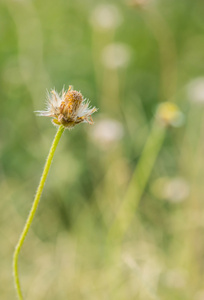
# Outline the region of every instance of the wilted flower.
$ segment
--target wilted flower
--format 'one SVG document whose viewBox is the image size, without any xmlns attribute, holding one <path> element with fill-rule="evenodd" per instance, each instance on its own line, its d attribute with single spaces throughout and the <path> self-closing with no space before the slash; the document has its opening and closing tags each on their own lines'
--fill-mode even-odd
<svg viewBox="0 0 204 300">
<path fill-rule="evenodd" d="M 98 110 L 95 107 L 91 108 L 89 106 L 89 102 L 84 99 L 81 93 L 77 91 L 72 89 L 72 85 L 68 87 L 70 88 L 66 91 L 62 90 L 61 94 L 59 94 L 54 90 L 50 91 L 52 92 L 48 94 L 47 111 L 37 111 L 39 116 L 45 116 L 53 118 L 52 122 L 56 125 L 62 125 L 67 128 L 71 128 L 77 124 L 84 122 L 91 124 L 93 124 L 93 121 L 91 115 Z"/>
</svg>

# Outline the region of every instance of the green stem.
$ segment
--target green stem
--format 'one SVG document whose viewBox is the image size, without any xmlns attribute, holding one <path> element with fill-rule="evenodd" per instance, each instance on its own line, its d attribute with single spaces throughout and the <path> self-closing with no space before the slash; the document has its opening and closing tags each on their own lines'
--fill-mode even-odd
<svg viewBox="0 0 204 300">
<path fill-rule="evenodd" d="M 165 128 L 158 124 L 158 120 L 154 120 L 150 134 L 145 145 L 139 161 L 133 175 L 129 185 L 125 196 L 120 206 L 115 219 L 110 229 L 108 238 L 110 243 L 110 241 L 119 245 L 129 226 L 133 218 L 138 205 L 144 191 L 149 178 L 157 157 L 162 145 L 165 135 Z"/>
<path fill-rule="evenodd" d="M 13 268 L 15 285 L 17 292 L 18 298 L 19 300 L 23 300 L 23 296 L 20 284 L 18 270 L 18 257 L 21 249 L 34 217 L 37 209 L 42 192 L 50 167 L 56 148 L 59 142 L 61 136 L 65 128 L 61 125 L 58 130 L 56 134 L 49 152 L 45 165 L 40 181 L 31 209 L 24 227 L 19 239 L 19 240 L 16 246 L 13 258 Z"/>
</svg>

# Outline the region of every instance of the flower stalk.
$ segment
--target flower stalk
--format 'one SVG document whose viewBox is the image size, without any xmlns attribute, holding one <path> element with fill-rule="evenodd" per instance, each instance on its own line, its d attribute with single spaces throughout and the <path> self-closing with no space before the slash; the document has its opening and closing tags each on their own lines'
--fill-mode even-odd
<svg viewBox="0 0 204 300">
<path fill-rule="evenodd" d="M 23 296 L 19 278 L 18 265 L 18 259 L 20 251 L 22 247 L 27 234 L 30 228 L 38 206 L 44 186 L 53 158 L 55 151 L 63 132 L 64 132 L 65 128 L 71 129 L 76 125 L 80 123 L 86 123 L 93 124 L 93 121 L 91 115 L 98 110 L 94 106 L 93 108 L 89 107 L 89 103 L 83 96 L 80 92 L 73 89 L 71 85 L 67 91 L 62 90 L 61 94 L 59 94 L 53 89 L 49 95 L 48 93 L 47 110 L 45 111 L 38 111 L 37 113 L 41 116 L 52 117 L 53 124 L 59 126 L 48 155 L 45 165 L 36 194 L 34 199 L 33 204 L 24 227 L 17 244 L 14 252 L 13 261 L 13 269 L 15 285 L 17 291 L 18 299 L 23 300 Z"/>
<path fill-rule="evenodd" d="M 17 244 L 15 250 L 13 258 L 13 269 L 15 285 L 17 292 L 18 298 L 19 300 L 23 300 L 23 295 L 20 283 L 18 271 L 18 259 L 20 251 L 22 247 L 27 234 L 30 228 L 37 209 L 41 196 L 47 176 L 53 159 L 54 154 L 65 127 L 61 125 L 59 127 L 54 139 L 47 158 L 45 165 L 36 194 L 31 209 L 24 227 Z"/>
<path fill-rule="evenodd" d="M 130 182 L 125 196 L 119 208 L 116 216 L 110 229 L 108 237 L 108 241 L 116 244 L 116 246 L 121 244 L 122 240 L 128 229 L 133 218 L 142 196 L 150 176 L 159 152 L 161 149 L 165 136 L 166 130 L 166 126 L 161 126 L 156 119 L 154 120 L 149 136 L 145 145 L 139 161 L 135 170 L 133 173 L 132 178 Z"/>
</svg>

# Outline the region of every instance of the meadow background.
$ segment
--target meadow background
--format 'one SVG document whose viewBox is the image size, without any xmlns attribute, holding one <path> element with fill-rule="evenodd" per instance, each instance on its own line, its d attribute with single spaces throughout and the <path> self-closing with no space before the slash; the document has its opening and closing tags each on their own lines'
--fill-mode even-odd
<svg viewBox="0 0 204 300">
<path fill-rule="evenodd" d="M 94 1 L 2 0 L 0 4 L 0 299 L 15 300 L 12 273 L 12 257 L 14 248 L 23 227 L 35 193 L 49 148 L 56 131 L 49 118 L 37 117 L 33 111 L 45 109 L 46 90 L 54 88 L 59 91 L 71 84 L 100 109 L 94 116 L 95 125 L 81 124 L 71 131 L 65 131 L 56 152 L 35 219 L 21 252 L 19 264 L 21 283 L 26 299 L 73 300 L 86 299 L 135 300 L 204 300 L 204 125 L 203 121 L 204 107 L 204 1 L 180 0 L 143 0 Z M 155 116 L 158 106 L 167 100 L 176 104 L 181 112 L 182 120 L 173 126 L 163 127 Z"/>
</svg>

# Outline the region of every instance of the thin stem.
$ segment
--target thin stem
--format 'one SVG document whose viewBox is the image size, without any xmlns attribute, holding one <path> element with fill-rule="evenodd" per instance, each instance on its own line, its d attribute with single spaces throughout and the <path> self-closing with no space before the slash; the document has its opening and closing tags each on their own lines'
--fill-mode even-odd
<svg viewBox="0 0 204 300">
<path fill-rule="evenodd" d="M 61 136 L 65 128 L 61 125 L 58 130 L 56 134 L 49 152 L 45 165 L 36 194 L 31 209 L 24 227 L 19 239 L 19 240 L 16 246 L 13 258 L 13 268 L 15 285 L 17 292 L 17 293 L 19 300 L 23 300 L 23 296 L 20 284 L 18 270 L 18 257 L 21 249 L 34 217 L 37 209 L 42 192 L 50 167 L 56 148 L 59 142 Z"/>
<path fill-rule="evenodd" d="M 110 230 L 108 238 L 110 243 L 110 241 L 119 245 L 129 226 L 134 216 L 136 210 L 146 186 L 157 157 L 162 145 L 165 135 L 165 128 L 158 124 L 157 120 L 155 120 L 152 126 L 150 134 L 145 145 L 139 161 L 133 175 L 129 185 L 125 196 L 120 206 L 115 219 Z"/>
</svg>

